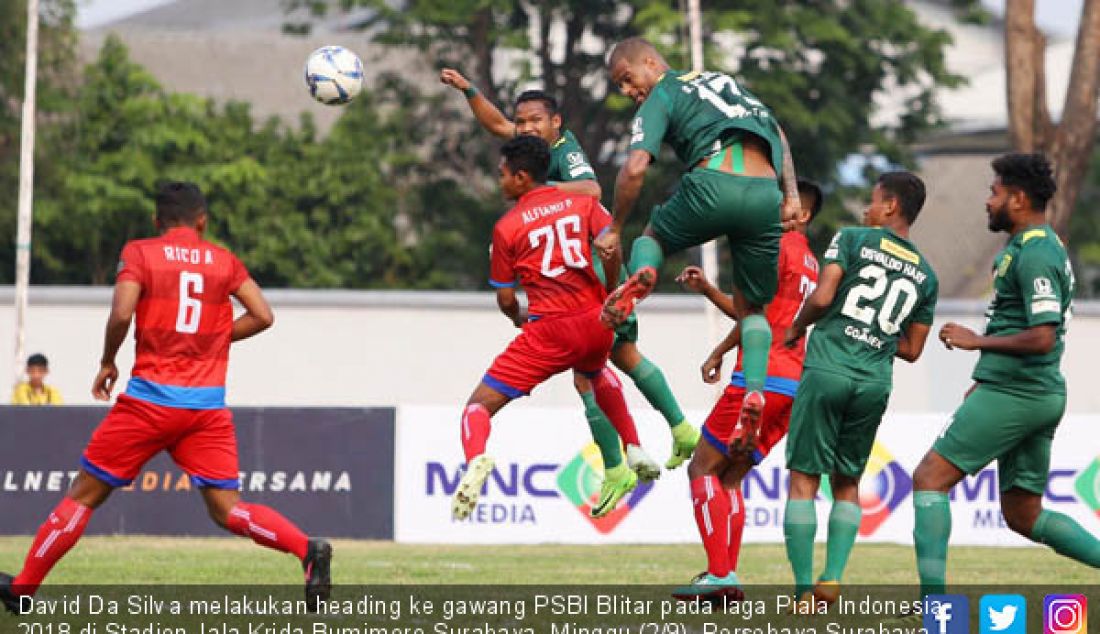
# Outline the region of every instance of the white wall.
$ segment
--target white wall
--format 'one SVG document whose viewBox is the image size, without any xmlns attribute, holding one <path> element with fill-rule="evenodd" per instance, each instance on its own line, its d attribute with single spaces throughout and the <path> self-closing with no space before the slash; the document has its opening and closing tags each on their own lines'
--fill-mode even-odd
<svg viewBox="0 0 1100 634">
<path fill-rule="evenodd" d="M 496 310 L 491 294 L 327 291 L 272 291 L 268 294 L 276 312 L 276 324 L 270 331 L 233 348 L 229 378 L 229 402 L 239 405 L 450 405 L 463 402 L 495 356 L 516 332 Z M 51 381 L 71 404 L 93 403 L 89 391 L 101 352 L 103 331 L 110 300 L 110 288 L 35 287 L 31 290 L 26 353 L 43 352 L 51 361 Z M 663 368 L 684 409 L 708 410 L 716 393 L 699 380 L 698 367 L 711 347 L 699 298 L 683 295 L 668 295 L 649 298 L 641 307 L 641 350 Z M 894 412 L 952 411 L 969 385 L 968 377 L 977 354 L 944 350 L 938 341 L 930 340 L 924 357 L 917 364 L 895 363 Z M 1091 389 L 1092 356 L 1100 352 L 1100 304 L 1079 304 L 1069 332 L 1063 370 L 1069 380 L 1069 410 L 1078 413 L 1100 413 L 1100 390 Z M 0 367 L 10 378 L 14 343 L 11 287 L 0 287 Z M 526 400 L 534 407 L 572 407 L 577 403 L 569 379 L 559 376 Z M 936 322 L 955 320 L 975 327 L 982 323 L 982 303 L 943 301 Z M 118 360 L 125 377 L 132 362 L 132 341 L 126 343 Z M 626 380 L 629 402 L 640 406 L 645 402 Z"/>
</svg>

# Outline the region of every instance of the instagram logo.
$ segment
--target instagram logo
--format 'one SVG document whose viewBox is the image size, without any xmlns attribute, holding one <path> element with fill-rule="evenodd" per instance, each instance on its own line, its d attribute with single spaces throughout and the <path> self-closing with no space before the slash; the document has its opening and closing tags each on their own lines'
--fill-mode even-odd
<svg viewBox="0 0 1100 634">
<path fill-rule="evenodd" d="M 1057 594 L 1055 595 L 1046 595 L 1044 599 L 1044 634 L 1087 634 L 1087 598 L 1083 595 Z"/>
</svg>

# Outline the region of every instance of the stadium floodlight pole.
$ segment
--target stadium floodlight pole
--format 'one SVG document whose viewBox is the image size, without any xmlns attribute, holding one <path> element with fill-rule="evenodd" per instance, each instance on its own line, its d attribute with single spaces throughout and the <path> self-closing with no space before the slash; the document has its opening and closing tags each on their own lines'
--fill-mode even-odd
<svg viewBox="0 0 1100 634">
<path fill-rule="evenodd" d="M 700 0 L 688 0 L 687 5 L 691 62 L 693 71 L 702 72 L 704 68 L 703 39 Z M 717 249 L 717 240 L 712 240 L 702 245 L 701 267 L 706 278 L 717 287 L 719 283 L 719 271 Z M 710 301 L 704 303 L 710 344 L 717 342 L 721 337 L 721 316 L 717 307 Z M 719 390 L 725 388 L 720 380 L 717 384 Z"/>
<path fill-rule="evenodd" d="M 27 0 L 27 19 L 24 98 L 22 111 L 20 169 L 18 196 L 18 215 L 16 241 L 15 324 L 16 335 L 14 372 L 16 384 L 21 380 L 25 350 L 25 328 L 30 267 L 32 224 L 33 172 L 36 104 L 37 54 L 39 0 Z"/>
</svg>

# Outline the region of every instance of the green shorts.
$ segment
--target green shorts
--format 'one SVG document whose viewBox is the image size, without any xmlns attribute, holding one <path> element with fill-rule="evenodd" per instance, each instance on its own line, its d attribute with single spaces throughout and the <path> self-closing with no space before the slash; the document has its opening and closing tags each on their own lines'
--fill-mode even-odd
<svg viewBox="0 0 1100 634">
<path fill-rule="evenodd" d="M 613 345 L 613 349 L 618 346 L 624 343 L 636 343 L 638 339 L 638 334 L 639 330 L 636 312 L 631 312 L 627 319 L 615 329 L 615 336 Z M 606 284 L 606 277 L 603 268 L 602 261 L 597 257 L 593 257 L 593 268 L 598 278 L 602 284 Z M 619 281 L 623 282 L 631 275 L 625 266 L 621 266 Z"/>
<path fill-rule="evenodd" d="M 809 474 L 826 475 L 836 473 L 855 478 L 862 475 L 873 447 L 876 433 L 886 409 L 891 389 L 891 384 L 869 382 L 822 370 L 807 368 L 803 372 L 794 401 L 786 450 L 786 462 L 789 469 Z"/>
<path fill-rule="evenodd" d="M 994 459 L 998 461 L 999 482 L 1001 491 L 1018 488 L 1040 495 L 1045 492 L 1049 471 L 1051 444 L 1056 429 L 1065 411 L 1066 395 L 1057 393 L 1019 393 L 1004 391 L 988 383 L 980 383 L 953 414 L 946 428 L 933 445 L 933 450 L 961 470 L 972 475 L 980 471 Z"/>
<path fill-rule="evenodd" d="M 769 303 L 776 293 L 778 281 L 778 257 L 781 234 L 780 209 L 782 194 L 775 179 L 739 176 L 699 167 L 684 175 L 677 190 L 668 201 L 654 208 L 649 223 L 666 256 L 722 236 L 727 236 L 732 259 L 733 281 L 750 303 L 761 306 Z"/>
</svg>

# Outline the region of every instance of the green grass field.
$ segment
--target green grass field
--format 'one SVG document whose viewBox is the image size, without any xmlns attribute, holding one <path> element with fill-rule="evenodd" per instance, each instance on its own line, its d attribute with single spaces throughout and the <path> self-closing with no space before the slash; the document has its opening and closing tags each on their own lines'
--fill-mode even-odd
<svg viewBox="0 0 1100 634">
<path fill-rule="evenodd" d="M 336 540 L 333 570 L 334 582 L 349 584 L 572 584 L 577 583 L 676 584 L 685 582 L 706 566 L 702 549 L 696 545 L 537 546 L 428 546 L 369 541 Z M 293 558 L 261 548 L 244 539 L 216 538 L 91 537 L 82 540 L 49 577 L 48 584 L 146 584 L 169 583 L 198 584 L 299 584 L 301 574 Z M 954 584 L 1100 584 L 1099 572 L 1061 557 L 1044 548 L 1010 548 L 958 547 L 951 551 L 949 578 Z M 855 548 L 845 580 L 849 584 L 907 584 L 916 582 L 914 555 L 909 546 L 860 544 Z M 782 545 L 747 544 L 738 570 L 743 582 L 757 584 L 786 584 L 792 580 Z M 13 574 L 20 566 L 31 538 L 4 537 L 0 539 L 0 570 Z M 825 556 L 820 543 L 816 561 L 822 566 Z"/>
</svg>

